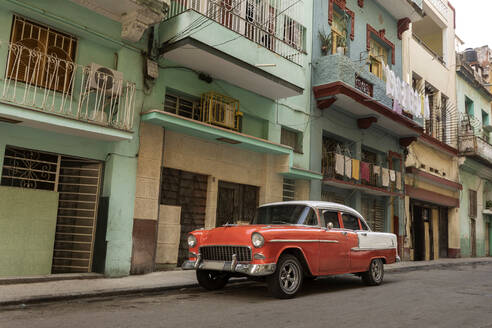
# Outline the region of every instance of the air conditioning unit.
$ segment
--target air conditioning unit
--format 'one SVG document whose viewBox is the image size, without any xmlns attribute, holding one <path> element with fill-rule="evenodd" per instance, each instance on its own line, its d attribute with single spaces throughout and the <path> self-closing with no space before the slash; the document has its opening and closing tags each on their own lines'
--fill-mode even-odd
<svg viewBox="0 0 492 328">
<path fill-rule="evenodd" d="M 113 95 L 121 94 L 123 83 L 123 73 L 106 67 L 95 63 L 91 63 L 89 67 L 88 78 L 90 79 L 89 86 L 91 90 L 95 90 Z"/>
</svg>

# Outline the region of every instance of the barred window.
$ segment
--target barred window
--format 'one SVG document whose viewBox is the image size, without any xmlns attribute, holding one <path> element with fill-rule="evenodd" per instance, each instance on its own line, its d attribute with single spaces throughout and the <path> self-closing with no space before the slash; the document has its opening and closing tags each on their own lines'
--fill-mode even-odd
<svg viewBox="0 0 492 328">
<path fill-rule="evenodd" d="M 70 79 L 65 78 L 74 70 L 73 64 L 76 52 L 77 40 L 73 37 L 69 35 L 55 30 L 50 27 L 46 26 L 30 21 L 18 16 L 14 16 L 10 40 L 11 45 L 9 55 L 7 77 L 19 81 L 28 83 L 58 91 L 65 91 Z"/>
<path fill-rule="evenodd" d="M 284 178 L 283 181 L 283 201 L 291 201 L 295 200 L 295 180 L 293 179 Z"/>
<path fill-rule="evenodd" d="M 297 152 L 301 153 L 302 149 L 300 139 L 300 133 L 286 128 L 282 127 L 281 132 L 281 144 L 289 146 L 293 148 L 295 152 Z"/>
</svg>

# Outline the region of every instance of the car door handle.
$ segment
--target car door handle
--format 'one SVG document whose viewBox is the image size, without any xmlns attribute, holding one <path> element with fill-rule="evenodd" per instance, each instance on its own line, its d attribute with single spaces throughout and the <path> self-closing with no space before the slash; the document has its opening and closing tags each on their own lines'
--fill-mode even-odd
<svg viewBox="0 0 492 328">
<path fill-rule="evenodd" d="M 347 232 L 345 231 L 340 232 L 345 236 L 347 235 Z"/>
<path fill-rule="evenodd" d="M 367 236 L 367 233 L 361 233 L 362 236 Z"/>
</svg>

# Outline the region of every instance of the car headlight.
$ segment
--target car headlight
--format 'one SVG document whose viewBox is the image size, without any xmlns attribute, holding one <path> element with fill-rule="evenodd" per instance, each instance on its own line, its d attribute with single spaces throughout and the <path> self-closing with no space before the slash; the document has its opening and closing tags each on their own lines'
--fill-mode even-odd
<svg viewBox="0 0 492 328">
<path fill-rule="evenodd" d="M 188 245 L 191 249 L 193 247 L 197 244 L 197 240 L 195 236 L 191 234 L 189 235 L 188 236 L 188 240 L 187 238 Z"/>
<path fill-rule="evenodd" d="M 254 232 L 251 237 L 252 242 L 253 246 L 257 248 L 261 248 L 264 244 L 265 241 L 263 236 L 259 233 L 258 232 Z"/>
</svg>

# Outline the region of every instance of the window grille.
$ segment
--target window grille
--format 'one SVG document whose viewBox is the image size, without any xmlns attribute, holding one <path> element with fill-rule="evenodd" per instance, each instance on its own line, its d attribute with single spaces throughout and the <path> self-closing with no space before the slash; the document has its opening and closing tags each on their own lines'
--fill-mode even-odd
<svg viewBox="0 0 492 328">
<path fill-rule="evenodd" d="M 284 178 L 283 181 L 283 201 L 291 201 L 295 200 L 295 180 L 293 179 Z"/>
<path fill-rule="evenodd" d="M 7 78 L 22 82 L 28 83 L 53 90 L 62 92 L 67 90 L 71 79 L 66 77 L 73 73 L 74 69 L 73 63 L 75 59 L 77 40 L 73 37 L 67 34 L 59 32 L 47 26 L 41 25 L 18 16 L 14 16 L 10 40 L 11 44 L 17 45 L 15 51 L 11 51 L 9 55 L 11 57 L 8 62 Z"/>
</svg>

